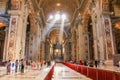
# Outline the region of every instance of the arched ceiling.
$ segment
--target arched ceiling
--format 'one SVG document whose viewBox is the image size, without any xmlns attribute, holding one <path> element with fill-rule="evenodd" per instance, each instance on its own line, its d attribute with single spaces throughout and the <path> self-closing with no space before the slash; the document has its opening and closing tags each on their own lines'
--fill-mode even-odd
<svg viewBox="0 0 120 80">
<path fill-rule="evenodd" d="M 45 22 L 47 22 L 47 18 L 48 19 L 50 15 L 54 15 L 58 13 L 61 14 L 65 14 L 67 16 L 68 20 L 69 21 L 65 21 L 64 28 L 65 33 L 64 31 L 63 34 L 63 35 L 61 39 L 63 40 L 60 40 L 60 42 L 62 45 L 65 41 L 66 35 L 64 34 L 68 32 L 66 31 L 70 29 L 69 28 L 68 26 L 70 26 L 69 24 L 66 28 L 65 25 L 66 24 L 71 23 L 76 12 L 80 5 L 80 2 L 81 4 L 83 0 L 33 0 L 34 3 L 35 1 L 37 5 L 33 5 L 36 6 L 41 10 L 42 10 L 44 17 Z M 60 27 L 59 27 L 59 29 L 54 29 L 50 32 L 49 37 L 50 41 L 52 44 L 56 44 L 59 40 L 59 37 L 61 37 L 60 30 Z M 61 26 L 59 25 L 61 25 L 61 21 L 60 24 L 55 24 L 57 25 Z M 56 27 L 57 27 L 59 26 L 55 26 L 54 24 L 53 28 Z"/>
<path fill-rule="evenodd" d="M 45 16 L 45 21 L 49 16 L 50 15 L 55 15 L 53 14 L 60 12 L 58 13 L 63 13 L 67 15 L 70 21 L 71 20 L 72 20 L 74 13 L 79 6 L 79 4 L 81 0 L 36 0 L 40 8 L 42 8 Z"/>
</svg>

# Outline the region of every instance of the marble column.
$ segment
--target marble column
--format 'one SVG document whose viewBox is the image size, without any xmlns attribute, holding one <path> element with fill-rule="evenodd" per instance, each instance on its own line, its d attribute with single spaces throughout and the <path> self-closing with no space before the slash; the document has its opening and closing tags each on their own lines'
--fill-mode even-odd
<svg viewBox="0 0 120 80">
<path fill-rule="evenodd" d="M 8 43 L 7 47 L 8 45 L 7 51 L 8 49 L 7 54 L 7 60 L 14 60 L 19 59 L 19 56 L 18 56 L 20 52 L 21 47 L 21 43 L 22 33 L 21 35 L 22 29 L 21 24 L 23 24 L 22 21 L 21 17 L 20 17 L 16 11 L 15 15 L 13 10 L 13 15 L 11 12 L 11 16 L 9 28 L 8 39 Z"/>
<path fill-rule="evenodd" d="M 71 43 L 72 49 L 71 58 L 74 62 L 75 58 L 75 43 L 74 38 L 74 34 L 72 34 L 72 39 Z M 73 31 L 72 33 L 74 33 Z"/>
<path fill-rule="evenodd" d="M 17 25 L 16 21 L 18 20 L 18 16 L 12 16 L 10 20 L 10 24 L 11 24 L 9 27 L 9 37 L 8 46 L 9 44 L 8 49 L 8 60 L 14 60 L 15 59 L 14 55 L 15 57 L 15 42 L 16 38 L 15 40 L 16 34 L 16 29 Z M 12 31 L 11 29 L 12 27 Z"/>
<path fill-rule="evenodd" d="M 50 55 L 51 57 L 50 52 L 51 49 L 49 39 L 48 37 L 45 42 L 45 54 L 44 52 L 45 55 L 44 56 L 46 60 L 50 60 Z"/>
<path fill-rule="evenodd" d="M 79 60 L 86 60 L 88 55 L 86 54 L 89 54 L 85 52 L 89 49 L 88 48 L 87 44 L 88 42 L 86 38 L 86 33 L 84 31 L 84 26 L 80 23 L 79 22 L 78 29 L 78 37 L 79 35 L 78 42 L 78 48 L 79 52 L 78 50 L 79 54 L 78 52 L 79 58 Z"/>
<path fill-rule="evenodd" d="M 40 56 L 42 61 L 43 59 L 44 61 L 45 53 L 45 42 L 43 40 L 41 43 L 41 47 L 42 51 L 41 52 L 41 56 Z"/>
<path fill-rule="evenodd" d="M 7 50 L 8 38 L 8 33 L 9 27 L 6 27 L 5 32 L 5 38 L 4 45 L 3 56 L 3 60 L 7 60 L 7 52 L 6 48 Z"/>
<path fill-rule="evenodd" d="M 24 2 L 23 4 L 24 1 L 19 0 L 15 1 L 17 0 L 11 0 L 11 10 L 10 10 L 7 12 L 11 15 L 10 20 L 8 34 L 8 39 L 6 43 L 7 43 L 7 48 L 5 52 L 6 56 L 6 60 L 13 60 L 20 59 L 20 54 L 21 54 L 21 58 L 24 58 L 24 53 L 21 53 L 21 51 L 22 46 L 20 46 L 24 44 L 23 40 L 25 40 L 25 36 L 23 39 L 23 35 L 24 33 L 25 35 L 26 31 L 23 31 L 23 27 L 25 27 L 23 20 L 23 15 L 22 10 L 24 10 Z M 20 33 L 22 32 L 23 34 Z"/>
<path fill-rule="evenodd" d="M 105 0 L 103 1 L 101 0 L 102 6 L 101 4 L 100 9 L 101 7 L 101 11 L 102 15 L 101 13 L 102 17 L 102 26 L 104 26 L 104 35 L 105 43 L 107 58 L 108 60 L 112 60 L 113 55 L 115 54 L 114 50 L 113 37 L 112 32 L 112 28 L 110 16 L 109 7 L 109 3 L 110 1 L 109 0 Z"/>
<path fill-rule="evenodd" d="M 107 55 L 107 59 L 110 60 L 111 60 L 114 54 L 114 50 L 113 39 L 112 30 L 110 18 L 108 15 L 103 15 L 103 17 L 101 18 L 103 18 L 104 32 L 105 36 L 104 34 L 105 41 L 106 51 Z"/>
</svg>

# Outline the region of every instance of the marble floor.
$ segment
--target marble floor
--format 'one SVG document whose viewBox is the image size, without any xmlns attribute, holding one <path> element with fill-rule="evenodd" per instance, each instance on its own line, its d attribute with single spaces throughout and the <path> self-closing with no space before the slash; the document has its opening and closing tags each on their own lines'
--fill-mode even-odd
<svg viewBox="0 0 120 80">
<path fill-rule="evenodd" d="M 91 80 L 91 79 L 73 70 L 69 68 L 62 64 L 58 63 L 58 65 L 57 63 L 54 69 L 54 72 L 52 80 Z"/>
<path fill-rule="evenodd" d="M 43 67 L 43 68 L 39 70 L 35 70 L 29 69 L 24 71 L 26 72 L 22 74 L 19 72 L 14 74 L 6 75 L 5 70 L 6 69 L 1 67 L 0 70 L 1 70 L 0 73 L 0 80 L 44 80 L 45 77 L 48 73 L 51 68 L 52 67 Z M 55 65 L 54 72 L 52 80 L 92 80 L 83 75 L 69 68 L 62 64 L 58 63 Z"/>
<path fill-rule="evenodd" d="M 1 72 L 0 70 L 0 80 L 44 80 L 44 79 L 50 70 L 51 68 L 52 67 L 48 67 L 44 66 L 44 67 L 38 70 L 39 69 L 36 70 L 28 69 L 24 71 L 26 72 L 21 74 L 20 72 L 11 74 L 9 75 L 7 75 L 5 70 L 4 68 Z"/>
<path fill-rule="evenodd" d="M 47 75 L 50 70 L 52 66 L 51 67 L 47 67 L 45 66 L 41 69 L 34 70 L 32 69 L 27 69 L 26 68 L 25 73 L 21 74 L 20 72 L 8 75 L 6 73 L 6 68 L 4 67 L 0 67 L 0 80 L 44 80 L 45 76 Z M 54 71 L 53 75 L 52 80 L 91 80 L 91 79 L 75 71 L 60 63 L 56 63 L 54 70 Z M 112 66 L 99 66 L 98 69 L 103 69 L 116 72 L 120 72 L 120 68 L 119 68 Z"/>
</svg>

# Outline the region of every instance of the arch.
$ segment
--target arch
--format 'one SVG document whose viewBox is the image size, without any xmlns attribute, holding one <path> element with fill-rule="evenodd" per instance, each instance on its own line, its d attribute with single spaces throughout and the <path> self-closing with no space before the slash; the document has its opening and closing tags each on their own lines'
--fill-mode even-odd
<svg viewBox="0 0 120 80">
<path fill-rule="evenodd" d="M 46 37 L 49 37 L 51 32 L 54 30 L 60 30 L 60 28 L 58 27 L 54 27 L 56 28 L 53 28 L 48 31 L 48 33 Z M 63 32 L 64 32 L 66 37 L 68 36 L 66 31 L 64 29 Z"/>
<path fill-rule="evenodd" d="M 29 51 L 29 43 L 30 33 L 31 27 L 30 20 L 30 16 L 28 15 L 26 19 L 27 19 L 26 32 L 25 30 L 26 35 L 25 42 L 25 57 L 26 59 L 30 59 L 30 57 L 28 53 Z M 21 52 L 23 50 L 19 51 Z M 21 54 L 22 53 L 20 53 L 20 54 Z"/>
</svg>

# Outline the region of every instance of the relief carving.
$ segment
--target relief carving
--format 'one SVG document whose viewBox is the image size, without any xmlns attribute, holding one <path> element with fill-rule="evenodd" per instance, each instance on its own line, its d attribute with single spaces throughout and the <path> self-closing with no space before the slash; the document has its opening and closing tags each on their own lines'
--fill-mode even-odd
<svg viewBox="0 0 120 80">
<path fill-rule="evenodd" d="M 105 19 L 104 23 L 105 21 L 105 33 L 106 37 L 105 35 L 106 39 L 107 51 L 108 55 L 108 59 L 112 59 L 112 46 L 111 41 L 110 28 L 110 24 L 108 19 Z"/>
</svg>

